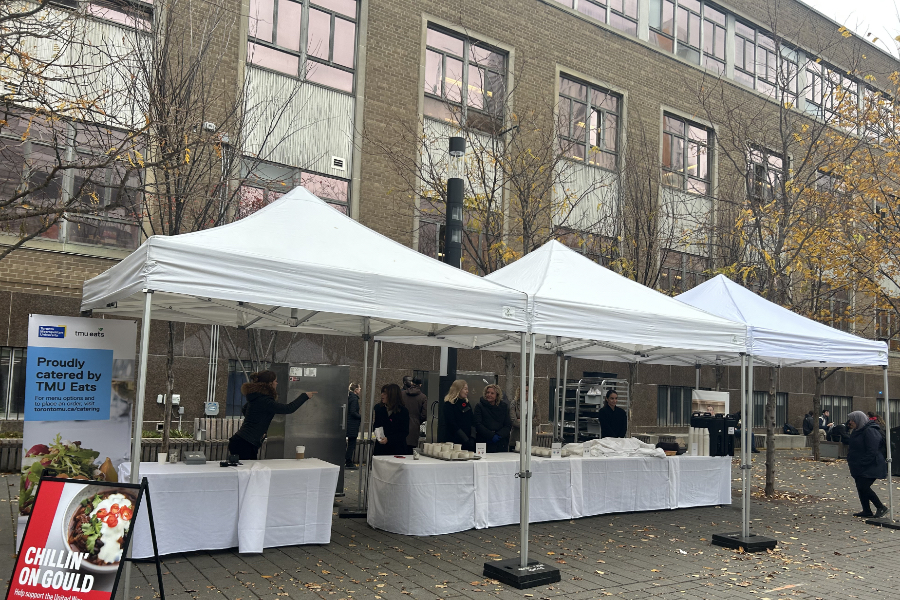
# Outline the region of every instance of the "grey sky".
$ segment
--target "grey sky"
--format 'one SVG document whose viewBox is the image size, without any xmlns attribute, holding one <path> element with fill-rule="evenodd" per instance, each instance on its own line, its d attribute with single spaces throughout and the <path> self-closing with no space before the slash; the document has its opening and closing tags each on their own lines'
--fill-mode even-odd
<svg viewBox="0 0 900 600">
<path fill-rule="evenodd" d="M 802 0 L 807 4 L 870 41 L 874 38 L 880 38 L 874 43 L 880 48 L 898 56 L 898 42 L 893 39 L 900 34 L 900 20 L 898 16 L 899 4 L 893 0 L 857 0 L 849 2 L 845 0 Z"/>
</svg>

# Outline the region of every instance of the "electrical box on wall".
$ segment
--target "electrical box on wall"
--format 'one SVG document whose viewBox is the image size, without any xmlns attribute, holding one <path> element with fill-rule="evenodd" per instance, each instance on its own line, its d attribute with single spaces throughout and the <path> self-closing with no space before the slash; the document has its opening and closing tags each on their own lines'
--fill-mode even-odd
<svg viewBox="0 0 900 600">
<path fill-rule="evenodd" d="M 176 406 L 180 405 L 180 394 L 172 394 L 172 405 Z M 165 395 L 160 393 L 157 397 L 157 404 L 165 404 Z"/>
</svg>

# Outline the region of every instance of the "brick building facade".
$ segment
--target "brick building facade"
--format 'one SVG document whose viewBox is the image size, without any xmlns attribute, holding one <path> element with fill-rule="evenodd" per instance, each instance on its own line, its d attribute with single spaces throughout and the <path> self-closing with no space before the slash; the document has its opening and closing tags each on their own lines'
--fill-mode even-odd
<svg viewBox="0 0 900 600">
<path fill-rule="evenodd" d="M 577 165 L 580 173 L 627 170 L 623 149 L 638 130 L 663 161 L 673 136 L 668 119 L 709 135 L 699 156 L 684 158 L 697 175 L 679 171 L 677 187 L 696 210 L 716 211 L 716 182 L 734 175 L 715 152 L 716 114 L 698 107 L 698 91 L 714 82 L 733 106 L 771 93 L 772 75 L 766 68 L 772 37 L 792 46 L 774 61 L 791 60 L 798 64 L 796 109 L 815 117 L 829 100 L 811 91 L 816 77 L 855 72 L 851 81 L 861 89 L 867 74 L 882 82 L 900 66 L 895 59 L 860 40 L 842 37 L 838 25 L 799 2 L 627 0 L 517 0 L 505 3 L 384 0 L 276 0 L 243 0 L 238 42 L 223 41 L 222 55 L 236 57 L 237 67 L 223 70 L 238 79 L 246 71 L 250 88 L 274 98 L 280 85 L 297 79 L 306 63 L 315 67 L 304 75 L 304 104 L 291 113 L 300 121 L 312 112 L 319 116 L 242 179 L 243 197 L 263 204 L 279 196 L 287 185 L 303 184 L 363 224 L 406 245 L 426 251 L 414 193 L 396 166 L 397 156 L 413 164 L 420 160 L 416 145 L 402 145 L 401 131 L 421 131 L 443 102 L 477 113 L 490 102 L 486 83 L 472 83 L 479 72 L 504 79 L 493 89 L 508 93 L 512 110 L 559 105 L 564 100 L 580 111 L 575 85 L 616 102 L 614 111 L 585 99 L 584 104 L 598 120 Z M 27 314 L 78 315 L 82 282 L 104 271 L 134 248 L 104 245 L 73 243 L 66 239 L 38 241 L 0 261 L 0 311 L 6 312 L 2 379 L 9 417 L 4 427 L 15 427 L 15 363 L 26 343 Z M 571 360 L 569 378 L 588 372 L 615 373 L 632 381 L 633 424 L 641 429 L 661 431 L 686 425 L 666 416 L 665 404 L 695 384 L 694 368 L 643 365 L 632 373 L 626 364 Z M 181 394 L 187 420 L 200 415 L 207 395 L 210 338 L 209 327 L 177 324 L 176 392 Z M 278 360 L 318 364 L 350 364 L 352 381 L 362 379 L 362 341 L 354 339 L 311 335 L 274 341 Z M 875 410 L 881 387 L 881 373 L 848 368 L 825 381 L 826 404 L 838 410 Z M 815 380 L 810 370 L 784 369 L 778 378 L 779 419 L 798 426 L 811 406 Z M 398 381 L 406 374 L 439 370 L 438 350 L 385 344 L 378 381 Z M 147 399 L 165 391 L 166 324 L 153 323 Z M 229 370 L 247 342 L 245 331 L 232 330 L 221 336 L 216 397 L 225 404 Z M 504 375 L 504 358 L 488 351 L 460 351 L 458 370 Z M 537 414 L 546 422 L 556 363 L 552 357 L 537 357 Z M 737 400 L 738 370 L 726 367 L 718 384 Z M 667 270 L 666 282 L 690 280 L 689 259 Z M 714 369 L 701 368 L 700 387 L 716 388 Z M 769 369 L 756 369 L 757 391 L 768 390 Z M 162 420 L 162 412 L 152 400 L 147 403 L 146 421 Z M 580 136 L 585 123 L 573 119 L 571 136 Z M 393 144 L 395 156 L 386 156 L 381 148 Z M 684 133 L 682 151 L 694 147 Z M 415 273 L 410 273 L 410 293 L 415 294 Z M 900 391 L 900 376 L 890 386 Z M 699 185 L 708 193 L 695 195 Z"/>
</svg>

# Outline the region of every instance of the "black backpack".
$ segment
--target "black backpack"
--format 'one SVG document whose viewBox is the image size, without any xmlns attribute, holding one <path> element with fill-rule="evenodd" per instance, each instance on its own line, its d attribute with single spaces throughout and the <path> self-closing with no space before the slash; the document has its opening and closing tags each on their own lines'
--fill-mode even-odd
<svg viewBox="0 0 900 600">
<path fill-rule="evenodd" d="M 799 433 L 797 429 L 788 423 L 785 423 L 783 427 L 783 432 L 784 434 L 793 435 L 799 435 Z"/>
</svg>

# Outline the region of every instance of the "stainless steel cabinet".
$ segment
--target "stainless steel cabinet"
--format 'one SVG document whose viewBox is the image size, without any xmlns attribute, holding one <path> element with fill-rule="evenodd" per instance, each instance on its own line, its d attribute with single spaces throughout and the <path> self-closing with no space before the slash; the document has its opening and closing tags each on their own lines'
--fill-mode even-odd
<svg viewBox="0 0 900 600">
<path fill-rule="evenodd" d="M 270 428 L 270 438 L 283 438 L 283 446 L 281 450 L 270 444 L 267 458 L 294 458 L 296 445 L 305 446 L 305 457 L 317 458 L 339 466 L 341 470 L 337 486 L 336 493 L 343 494 L 346 441 L 346 429 L 349 376 L 349 366 L 341 366 L 306 364 L 275 364 L 272 369 L 278 374 L 279 402 L 290 402 L 302 393 L 312 391 L 319 392 L 294 413 L 276 417 Z"/>
</svg>

